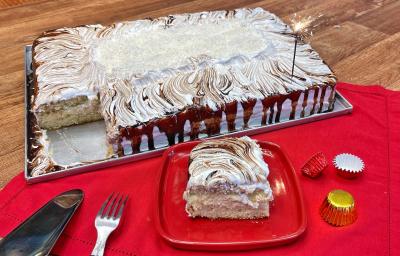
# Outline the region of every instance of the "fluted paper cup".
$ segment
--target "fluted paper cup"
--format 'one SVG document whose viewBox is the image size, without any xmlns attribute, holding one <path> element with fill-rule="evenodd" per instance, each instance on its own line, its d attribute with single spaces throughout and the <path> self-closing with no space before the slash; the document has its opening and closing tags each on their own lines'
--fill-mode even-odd
<svg viewBox="0 0 400 256">
<path fill-rule="evenodd" d="M 355 178 L 361 175 L 365 167 L 365 165 L 363 161 L 358 157 L 354 155 L 348 153 L 345 153 L 338 155 L 335 157 L 333 162 L 336 169 L 338 175 L 347 178 L 352 179 L 350 178 Z"/>
</svg>

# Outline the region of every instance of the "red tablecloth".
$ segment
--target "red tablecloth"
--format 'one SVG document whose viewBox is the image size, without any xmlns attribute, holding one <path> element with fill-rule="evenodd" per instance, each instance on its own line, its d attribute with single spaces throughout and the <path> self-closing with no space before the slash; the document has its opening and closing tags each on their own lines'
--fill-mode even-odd
<svg viewBox="0 0 400 256">
<path fill-rule="evenodd" d="M 337 88 L 355 106 L 352 114 L 254 136 L 257 140 L 267 140 L 279 144 L 288 154 L 297 170 L 299 179 L 304 193 L 308 219 L 308 227 L 306 233 L 297 241 L 288 245 L 260 250 L 232 253 L 243 255 L 343 255 L 400 255 L 400 243 L 394 239 L 400 235 L 400 93 L 388 91 L 378 86 L 364 87 L 340 83 Z M 130 199 L 120 226 L 110 238 L 105 255 L 203 255 L 205 252 L 193 252 L 173 249 L 157 233 L 154 226 L 154 194 L 157 174 L 161 163 L 161 157 L 138 162 L 34 185 L 26 185 L 22 173 L 14 178 L 0 193 L 0 236 L 4 236 L 51 198 L 61 192 L 74 188 L 82 188 L 85 193 L 85 198 L 81 206 L 62 235 L 53 251 L 56 255 L 89 255 L 95 243 L 96 231 L 93 224 L 95 215 L 103 201 L 113 190 L 130 194 Z M 315 180 L 300 175 L 299 168 L 316 151 L 323 151 L 330 162 L 336 154 L 344 152 L 354 153 L 364 159 L 367 168 L 363 176 L 355 180 L 347 180 L 336 176 L 332 164 L 328 167 L 323 176 Z M 351 226 L 336 228 L 325 223 L 318 214 L 318 209 L 326 194 L 333 188 L 341 188 L 349 191 L 354 195 L 359 214 L 358 220 Z"/>
</svg>

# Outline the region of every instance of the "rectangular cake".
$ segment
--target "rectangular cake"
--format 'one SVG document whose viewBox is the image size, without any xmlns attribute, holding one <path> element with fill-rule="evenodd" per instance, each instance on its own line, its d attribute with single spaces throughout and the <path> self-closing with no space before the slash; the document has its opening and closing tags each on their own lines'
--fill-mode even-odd
<svg viewBox="0 0 400 256">
<path fill-rule="evenodd" d="M 119 156 L 154 148 L 154 134 L 164 134 L 169 145 L 200 137 L 218 135 L 221 131 L 221 123 L 226 122 L 228 132 L 247 127 L 254 112 L 261 113 L 262 117 L 257 121 L 259 126 L 280 121 L 282 107 L 285 103 L 290 106 L 289 118 L 302 117 L 333 109 L 335 77 L 329 68 L 309 45 L 303 42 L 298 46 L 293 78 L 291 72 L 293 56 L 294 38 L 289 27 L 274 15 L 260 8 L 229 11 L 205 12 L 170 16 L 150 21 L 131 22 L 115 27 L 94 46 L 94 62 L 102 63 L 106 71 L 120 78 L 106 84 L 108 89 L 100 93 L 103 114 L 108 125 L 109 138 Z"/>
<path fill-rule="evenodd" d="M 299 41 L 293 77 L 291 73 L 295 37 L 290 28 L 273 14 L 260 8 L 172 15 L 165 17 L 117 23 L 109 26 L 93 25 L 59 29 L 46 32 L 33 42 L 34 91 L 31 103 L 31 110 L 39 135 L 45 134 L 45 130 L 104 119 L 106 125 L 108 141 L 116 155 L 123 156 L 185 141 L 275 123 L 282 120 L 295 119 L 331 110 L 334 106 L 336 77 L 309 44 Z M 42 138 L 35 138 L 34 144 L 41 144 L 38 157 L 50 160 Z M 37 173 L 44 173 L 54 170 L 54 162 L 51 167 Z M 35 168 L 37 160 L 32 156 L 31 167 Z"/>
<path fill-rule="evenodd" d="M 214 140 L 208 140 L 197 145 L 190 153 L 189 168 L 189 178 L 186 190 L 183 196 L 186 201 L 186 211 L 190 217 L 205 217 L 214 219 L 218 218 L 239 219 L 249 219 L 269 217 L 269 204 L 273 199 L 273 195 L 267 178 L 269 174 L 269 169 L 263 158 L 262 151 L 256 142 L 248 137 L 242 137 L 240 138 L 229 138 Z"/>
</svg>

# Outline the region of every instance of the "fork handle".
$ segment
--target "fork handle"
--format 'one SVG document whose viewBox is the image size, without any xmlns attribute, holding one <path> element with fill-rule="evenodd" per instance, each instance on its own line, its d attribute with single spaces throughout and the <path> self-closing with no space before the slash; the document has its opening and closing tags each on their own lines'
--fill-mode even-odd
<svg viewBox="0 0 400 256">
<path fill-rule="evenodd" d="M 91 254 L 91 256 L 103 256 L 104 254 L 105 247 L 108 236 L 112 233 L 110 232 L 97 232 L 97 240 L 94 248 Z"/>
</svg>

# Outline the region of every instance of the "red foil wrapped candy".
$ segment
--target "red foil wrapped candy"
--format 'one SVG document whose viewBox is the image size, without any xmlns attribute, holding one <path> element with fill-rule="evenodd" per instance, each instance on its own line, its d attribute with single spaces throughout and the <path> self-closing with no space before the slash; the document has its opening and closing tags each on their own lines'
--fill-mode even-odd
<svg viewBox="0 0 400 256">
<path fill-rule="evenodd" d="M 322 152 L 318 152 L 307 161 L 301 169 L 302 173 L 307 176 L 313 178 L 314 178 L 318 177 L 327 166 L 328 165 L 325 157 L 323 153 Z"/>
</svg>

